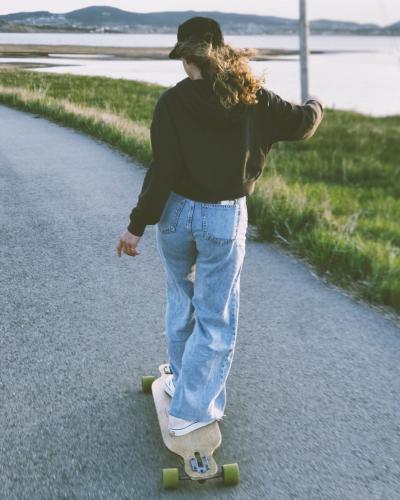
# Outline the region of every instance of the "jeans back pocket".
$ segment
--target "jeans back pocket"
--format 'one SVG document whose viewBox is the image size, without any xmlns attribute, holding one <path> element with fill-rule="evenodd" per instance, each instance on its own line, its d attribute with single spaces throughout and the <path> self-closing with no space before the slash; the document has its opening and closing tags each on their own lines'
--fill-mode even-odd
<svg viewBox="0 0 400 500">
<path fill-rule="evenodd" d="M 222 204 L 202 203 L 202 224 L 204 237 L 217 243 L 222 244 L 233 242 L 237 237 L 238 229 L 239 225 L 241 208 L 239 203 L 235 201 L 235 204 Z"/>
<path fill-rule="evenodd" d="M 179 218 L 186 202 L 186 199 L 181 197 L 176 196 L 174 193 L 171 193 L 166 203 L 160 219 L 158 223 L 158 228 L 161 233 L 171 233 L 175 232 L 179 221 Z"/>
</svg>

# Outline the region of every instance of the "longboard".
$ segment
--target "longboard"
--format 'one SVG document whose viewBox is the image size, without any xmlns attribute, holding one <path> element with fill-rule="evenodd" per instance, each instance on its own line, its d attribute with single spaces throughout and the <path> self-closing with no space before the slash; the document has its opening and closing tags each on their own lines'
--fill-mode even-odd
<svg viewBox="0 0 400 500">
<path fill-rule="evenodd" d="M 225 484 L 233 485 L 239 483 L 239 468 L 237 463 L 223 465 L 220 471 L 213 455 L 214 451 L 221 445 L 222 439 L 219 425 L 217 421 L 197 429 L 185 435 L 175 436 L 171 435 L 168 429 L 168 411 L 171 402 L 171 398 L 162 387 L 166 376 L 172 373 L 168 364 L 161 364 L 159 368 L 160 376 L 156 378 L 152 376 L 142 376 L 142 388 L 144 392 L 152 392 L 163 441 L 166 447 L 172 452 L 179 456 L 183 471 L 178 468 L 168 468 L 162 470 L 162 482 L 165 489 L 176 488 L 179 484 L 179 480 L 189 479 L 201 482 L 221 476 Z"/>
</svg>

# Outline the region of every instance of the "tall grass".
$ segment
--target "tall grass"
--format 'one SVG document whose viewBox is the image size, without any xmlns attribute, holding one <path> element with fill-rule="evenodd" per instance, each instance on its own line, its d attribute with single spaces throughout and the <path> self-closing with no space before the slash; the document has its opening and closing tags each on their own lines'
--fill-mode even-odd
<svg viewBox="0 0 400 500">
<path fill-rule="evenodd" d="M 257 183 L 255 191 L 248 199 L 249 221 L 257 226 L 261 239 L 279 242 L 314 265 L 317 272 L 373 303 L 388 306 L 400 312 L 400 166 L 400 116 L 379 118 L 366 116 L 359 113 L 326 109 L 324 120 L 312 139 L 305 141 L 278 143 L 272 148 L 263 174 Z M 146 166 L 151 158 L 149 127 L 155 103 L 166 87 L 142 82 L 61 74 L 40 73 L 19 69 L 0 70 L 0 102 L 22 109 L 42 114 L 55 121 L 82 130 L 115 146 Z"/>
</svg>

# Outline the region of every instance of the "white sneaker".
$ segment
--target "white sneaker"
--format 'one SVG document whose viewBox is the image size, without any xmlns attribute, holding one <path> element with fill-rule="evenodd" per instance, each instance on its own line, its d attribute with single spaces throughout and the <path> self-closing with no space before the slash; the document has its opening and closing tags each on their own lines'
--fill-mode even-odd
<svg viewBox="0 0 400 500">
<path fill-rule="evenodd" d="M 166 376 L 163 384 L 163 388 L 166 393 L 170 396 L 172 397 L 175 391 L 175 387 L 172 381 L 173 375 L 171 374 Z"/>
<path fill-rule="evenodd" d="M 182 419 L 168 414 L 168 429 L 170 434 L 176 436 L 184 435 L 193 431 L 199 428 L 213 423 L 216 419 L 212 419 L 208 421 L 194 421 Z"/>
</svg>

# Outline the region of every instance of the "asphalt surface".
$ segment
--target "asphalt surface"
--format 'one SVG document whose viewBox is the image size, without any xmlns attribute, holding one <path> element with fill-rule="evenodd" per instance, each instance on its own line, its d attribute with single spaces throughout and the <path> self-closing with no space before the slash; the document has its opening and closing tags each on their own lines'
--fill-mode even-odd
<svg viewBox="0 0 400 500">
<path fill-rule="evenodd" d="M 161 490 L 161 467 L 175 467 L 179 461 L 162 443 L 152 396 L 141 393 L 141 375 L 156 374 L 158 365 L 166 360 L 166 350 L 163 324 L 166 296 L 164 271 L 156 248 L 154 226 L 148 226 L 139 246 L 141 253 L 138 257 L 116 256 L 115 247 L 138 197 L 145 171 L 105 144 L 31 114 L 0 106 L 0 452 L 0 499 L 137 499 L 148 498 L 285 499 L 396 500 L 400 498 L 400 330 L 394 321 L 323 282 L 308 267 L 271 245 L 248 239 L 242 275 L 238 339 L 233 364 L 227 385 L 228 402 L 222 427 L 223 443 L 214 455 L 219 463 L 239 462 L 241 485 L 226 488 L 220 479 L 201 484 L 184 481 L 176 493 Z"/>
</svg>

